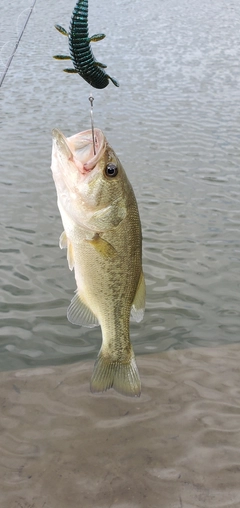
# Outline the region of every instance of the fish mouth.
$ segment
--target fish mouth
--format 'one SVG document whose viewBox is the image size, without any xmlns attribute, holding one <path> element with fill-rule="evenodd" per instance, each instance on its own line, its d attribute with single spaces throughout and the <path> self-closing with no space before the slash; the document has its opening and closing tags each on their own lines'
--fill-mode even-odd
<svg viewBox="0 0 240 508">
<path fill-rule="evenodd" d="M 80 132 L 70 137 L 66 137 L 57 129 L 53 129 L 52 135 L 57 151 L 63 159 L 74 162 L 80 172 L 83 174 L 87 173 L 93 169 L 101 158 L 105 150 L 106 144 L 106 140 L 104 135 L 100 129 L 94 128 L 94 144 L 93 141 L 93 134 L 92 130 L 88 130 Z"/>
<path fill-rule="evenodd" d="M 104 150 L 105 152 L 106 142 L 105 137 L 101 130 L 96 128 L 93 132 L 90 130 L 86 131 L 81 134 L 85 135 L 86 133 L 86 139 L 84 135 L 84 139 L 88 140 L 89 145 L 91 148 L 91 157 L 88 161 L 84 163 L 84 168 L 87 172 L 93 169 L 101 158 L 103 154 Z M 93 135 L 94 137 L 94 142 L 93 139 Z"/>
</svg>

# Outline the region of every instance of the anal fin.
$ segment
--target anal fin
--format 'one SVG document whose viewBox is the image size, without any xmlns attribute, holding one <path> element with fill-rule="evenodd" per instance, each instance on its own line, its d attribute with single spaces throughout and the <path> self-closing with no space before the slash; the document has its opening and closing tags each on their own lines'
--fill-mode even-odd
<svg viewBox="0 0 240 508">
<path fill-rule="evenodd" d="M 70 322 L 74 324 L 83 326 L 91 328 L 99 325 L 98 319 L 96 317 L 86 304 L 84 303 L 78 293 L 77 293 L 71 301 L 71 303 L 67 311 L 67 317 Z"/>
</svg>

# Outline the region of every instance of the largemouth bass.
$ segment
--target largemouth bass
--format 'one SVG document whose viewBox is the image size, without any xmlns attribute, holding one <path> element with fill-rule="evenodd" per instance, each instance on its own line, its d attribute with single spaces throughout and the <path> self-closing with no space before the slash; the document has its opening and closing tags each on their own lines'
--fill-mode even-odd
<svg viewBox="0 0 240 508">
<path fill-rule="evenodd" d="M 59 130 L 53 129 L 52 171 L 58 198 L 58 205 L 63 224 L 64 230 L 60 237 L 60 248 L 67 248 L 67 257 L 70 270 L 74 269 L 77 288 L 76 294 L 72 300 L 67 312 L 68 319 L 72 323 L 84 326 L 92 327 L 100 324 L 102 332 L 102 345 L 95 364 L 90 386 L 92 392 L 104 391 L 112 387 L 117 391 L 127 396 L 140 396 L 141 384 L 129 333 L 130 313 L 138 323 L 143 317 L 145 302 L 145 284 L 142 269 L 142 244 L 141 227 L 137 204 L 132 187 L 120 162 L 101 130 L 95 128 L 95 154 L 94 152 L 91 129 L 66 138 Z"/>
</svg>

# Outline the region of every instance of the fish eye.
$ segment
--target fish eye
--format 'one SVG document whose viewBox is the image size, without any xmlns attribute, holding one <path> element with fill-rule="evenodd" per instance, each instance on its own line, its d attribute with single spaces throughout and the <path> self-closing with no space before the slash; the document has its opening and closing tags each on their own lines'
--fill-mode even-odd
<svg viewBox="0 0 240 508">
<path fill-rule="evenodd" d="M 117 176 L 118 172 L 118 168 L 115 164 L 111 163 L 107 164 L 107 165 L 105 169 L 105 172 L 108 177 L 113 177 Z"/>
</svg>

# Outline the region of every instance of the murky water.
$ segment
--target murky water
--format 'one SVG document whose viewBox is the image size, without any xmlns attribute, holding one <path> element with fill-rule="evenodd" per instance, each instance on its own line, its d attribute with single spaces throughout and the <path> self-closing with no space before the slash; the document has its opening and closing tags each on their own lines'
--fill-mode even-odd
<svg viewBox="0 0 240 508">
<path fill-rule="evenodd" d="M 182 417 L 197 418 L 206 430 L 206 440 L 193 424 L 184 440 L 192 436 L 193 450 L 186 454 L 196 475 L 191 480 L 195 497 L 184 496 L 188 487 L 188 477 L 184 478 L 181 492 L 167 499 L 162 508 L 239 506 L 239 457 L 233 452 L 239 430 L 239 408 L 235 399 L 225 406 L 239 380 L 239 372 L 230 351 L 240 343 L 240 68 L 240 3 L 236 0 L 196 1 L 152 0 L 147 4 L 142 0 L 126 1 L 90 0 L 90 33 L 106 32 L 107 38 L 94 46 L 95 57 L 108 65 L 109 73 L 120 82 L 119 90 L 110 84 L 105 90 L 93 90 L 95 125 L 102 129 L 125 167 L 137 196 L 143 229 L 144 270 L 147 284 L 147 306 L 144 322 L 130 325 L 135 354 L 158 353 L 159 365 L 164 369 L 163 351 L 174 349 L 167 358 L 184 358 L 181 376 L 176 382 L 188 383 L 188 355 L 200 345 L 207 356 L 209 350 L 223 366 L 224 350 L 228 364 L 221 377 L 215 378 L 212 371 L 207 375 L 208 367 L 192 362 L 191 385 L 197 390 L 189 397 L 184 391 L 178 395 L 182 401 L 198 399 L 198 407 L 185 405 Z M 0 370 L 11 370 L 50 365 L 71 364 L 88 359 L 93 363 L 100 346 L 100 329 L 89 330 L 71 325 L 66 319 L 66 310 L 75 289 L 74 276 L 68 269 L 65 253 L 58 248 L 58 240 L 62 230 L 50 168 L 51 150 L 51 129 L 58 126 L 67 136 L 90 127 L 89 87 L 79 76 L 67 75 L 60 71 L 66 64 L 52 60 L 52 54 L 67 52 L 67 40 L 54 29 L 55 22 L 68 28 L 70 15 L 75 2 L 41 0 L 37 3 L 1 90 L 0 138 L 1 142 L 0 205 L 1 224 L 0 305 Z M 31 2 L 1 2 L 1 72 L 13 48 Z M 158 433 L 164 401 L 161 394 L 153 390 L 139 419 L 134 417 L 132 422 L 145 421 L 131 452 L 140 461 L 139 442 L 144 442 L 148 450 L 151 415 L 155 418 L 155 444 L 165 441 Z M 177 481 L 180 471 L 171 454 L 159 467 L 160 455 L 151 462 L 146 452 L 141 471 L 144 479 L 145 468 L 152 471 L 146 492 L 156 489 L 156 482 Z M 156 499 L 146 505 L 142 488 L 142 499 L 125 495 L 129 486 L 124 484 L 125 494 L 121 499 L 121 475 L 129 474 L 124 465 L 125 456 L 121 456 L 120 469 L 114 478 L 110 478 L 112 493 L 116 484 L 118 496 L 103 497 L 101 506 L 134 507 L 159 506 Z M 217 482 L 210 498 L 211 484 L 201 475 L 219 442 L 223 447 L 212 464 L 216 474 L 229 468 L 233 475 L 227 484 Z M 103 420 L 102 426 L 112 426 L 113 422 L 132 402 L 120 403 L 117 394 L 105 398 L 104 409 L 115 406 L 107 423 Z M 10 508 L 43 508 L 45 500 L 34 505 L 32 499 L 19 500 Z M 87 393 L 86 412 L 89 403 L 94 429 L 100 416 L 93 409 L 96 400 Z M 130 425 L 118 437 L 119 448 L 131 439 Z M 51 419 L 49 408 L 39 397 L 39 407 L 43 404 L 46 425 Z M 193 454 L 201 454 L 202 470 L 195 467 Z M 228 388 L 225 399 L 217 406 L 218 392 L 224 394 L 224 382 Z M 18 411 L 28 419 L 28 408 L 26 400 Z M 160 414 L 151 412 L 157 397 L 161 406 Z M 232 364 L 236 375 L 228 381 L 225 375 Z M 36 458 L 36 454 L 20 449 L 19 456 Z M 97 497 L 89 499 L 84 506 L 95 506 Z M 228 485 L 231 492 L 223 499 L 222 494 Z M 172 436 L 179 435 L 178 419 Z M 223 427 L 225 439 L 215 433 Z M 75 508 L 75 502 L 67 499 L 65 504 Z M 181 438 L 178 450 L 186 451 Z M 69 422 L 63 422 L 61 427 L 63 434 Z M 228 424 L 231 415 L 235 434 Z M 169 372 L 174 372 L 174 361 L 169 367 Z M 8 485 L 21 481 L 14 477 Z M 171 386 L 170 385 L 168 402 L 171 406 Z M 8 445 L 3 453 L 10 454 Z M 155 383 L 160 373 L 156 370 Z M 29 438 L 34 443 L 34 432 Z M 47 439 L 52 442 L 50 430 Z M 36 389 L 45 390 L 40 384 Z"/>
<path fill-rule="evenodd" d="M 0 373 L 1 432 L 0 437 L 0 508 L 111 508 L 240 508 L 239 393 L 239 373 L 240 351 L 239 344 L 215 348 L 198 348 L 165 352 L 161 354 L 140 356 L 138 360 L 144 388 L 141 399 L 130 399 L 110 391 L 100 395 L 90 395 L 88 386 L 92 368 L 91 362 L 81 362 L 67 366 L 45 367 Z"/>
</svg>

